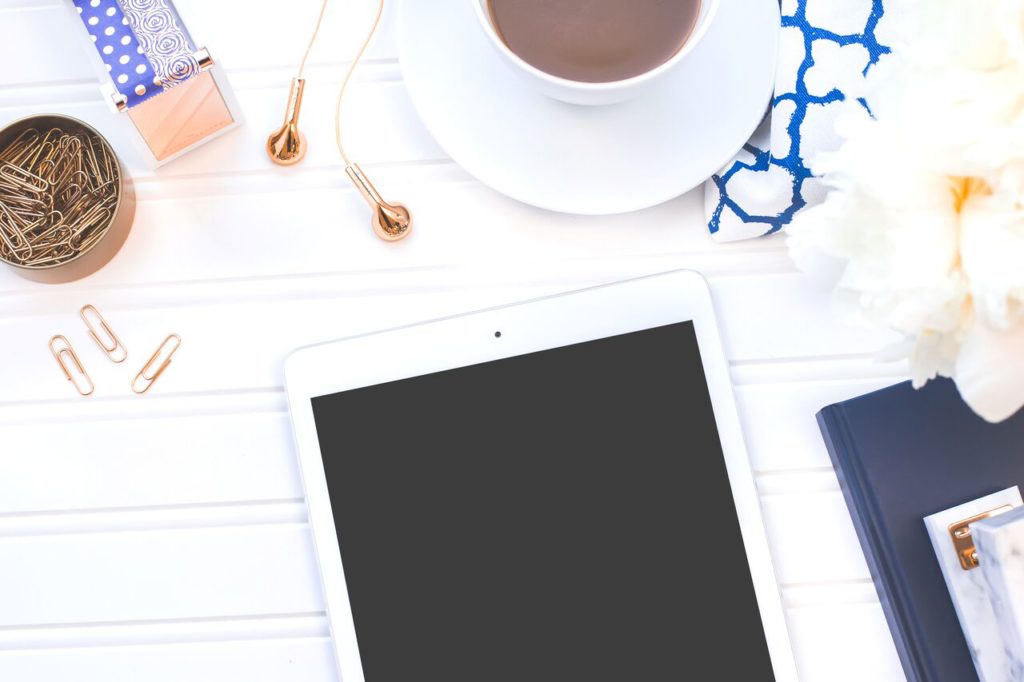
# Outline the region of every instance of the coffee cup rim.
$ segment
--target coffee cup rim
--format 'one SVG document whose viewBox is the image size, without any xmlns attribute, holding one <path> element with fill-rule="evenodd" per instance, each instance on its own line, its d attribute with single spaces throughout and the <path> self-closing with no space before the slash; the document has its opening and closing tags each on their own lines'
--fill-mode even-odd
<svg viewBox="0 0 1024 682">
<path fill-rule="evenodd" d="M 679 50 L 671 57 L 652 69 L 628 78 L 612 81 L 594 82 L 574 80 L 551 74 L 527 62 L 508 47 L 498 34 L 485 6 L 487 0 L 471 0 L 479 21 L 493 44 L 510 60 L 528 73 L 553 85 L 589 92 L 613 91 L 637 85 L 653 79 L 671 69 L 690 53 L 702 40 L 717 13 L 721 0 L 701 0 L 707 7 Z"/>
</svg>

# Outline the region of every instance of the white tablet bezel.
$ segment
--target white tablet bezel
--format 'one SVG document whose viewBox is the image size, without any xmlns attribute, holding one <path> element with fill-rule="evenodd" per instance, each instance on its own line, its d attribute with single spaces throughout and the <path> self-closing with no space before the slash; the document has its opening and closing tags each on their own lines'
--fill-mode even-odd
<svg viewBox="0 0 1024 682">
<path fill-rule="evenodd" d="M 335 643 L 338 668 L 344 682 L 365 682 L 312 409 L 312 398 L 368 386 L 685 321 L 693 321 L 766 637 L 777 680 L 796 680 L 796 670 L 761 513 L 760 504 L 737 413 L 729 373 L 706 281 L 696 272 L 676 271 L 318 345 L 298 350 L 286 362 L 286 385 L 300 466 L 324 590 L 328 620 Z"/>
</svg>

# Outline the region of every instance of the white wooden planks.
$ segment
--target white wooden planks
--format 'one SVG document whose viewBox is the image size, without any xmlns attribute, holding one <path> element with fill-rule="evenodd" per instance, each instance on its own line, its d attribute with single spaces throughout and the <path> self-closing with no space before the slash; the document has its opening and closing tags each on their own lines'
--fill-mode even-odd
<svg viewBox="0 0 1024 682">
<path fill-rule="evenodd" d="M 510 285 L 530 280 L 535 270 L 542 276 L 575 267 L 578 260 L 605 259 L 604 266 L 642 273 L 691 265 L 719 272 L 739 268 L 760 272 L 790 269 L 778 240 L 769 240 L 752 247 L 715 248 L 701 231 L 677 229 L 677 216 L 698 212 L 698 198 L 694 193 L 642 213 L 639 226 L 636 216 L 614 216 L 589 224 L 563 214 L 541 213 L 493 193 L 449 166 L 388 169 L 375 174 L 375 182 L 416 209 L 416 231 L 398 244 L 385 244 L 371 234 L 365 205 L 338 170 L 289 175 L 283 186 L 277 175 L 255 178 L 243 175 L 225 183 L 217 193 L 206 196 L 207 180 L 170 181 L 140 185 L 135 225 L 122 251 L 106 268 L 82 281 L 77 288 L 249 278 L 380 271 L 455 265 L 478 269 L 477 277 L 500 265 Z M 53 288 L 27 282 L 6 269 L 0 271 L 0 292 L 36 291 L 53 293 Z M 652 262 L 621 263 L 623 256 L 643 256 Z"/>
<path fill-rule="evenodd" d="M 227 680 L 243 680 L 247 682 L 287 682 L 299 680 L 335 680 L 333 653 L 328 637 L 312 638 L 282 638 L 263 640 L 150 645 L 44 649 L 0 653 L 0 677 L 6 680 L 101 680 L 105 682 L 137 682 L 141 679 L 151 682 L 217 682 Z"/>
<path fill-rule="evenodd" d="M 831 465 L 815 419 L 816 413 L 824 406 L 894 384 L 902 377 L 895 373 L 887 376 L 861 379 L 843 379 L 826 375 L 817 381 L 785 383 L 781 382 L 738 384 L 735 389 L 744 430 L 747 435 L 747 446 L 755 471 L 784 471 L 810 469 L 831 471 Z M 851 365 L 871 366 L 867 360 L 859 362 L 835 363 L 822 363 L 821 372 L 839 373 Z"/>
<path fill-rule="evenodd" d="M 0 652 L 0 664 L 19 658 L 12 653 L 30 650 L 41 651 L 43 656 L 65 649 L 74 649 L 118 647 L 134 647 L 153 644 L 223 642 L 257 640 L 323 638 L 330 636 L 326 615 L 322 612 L 305 614 L 283 614 L 259 617 L 220 617 L 192 620 L 157 620 L 78 624 L 61 624 L 0 630 L 0 651 L 11 654 L 6 657 Z"/>
<path fill-rule="evenodd" d="M 233 71 L 264 69 L 287 69 L 289 79 L 297 69 L 319 10 L 320 2 L 295 3 L 287 12 L 267 5 L 261 7 L 254 3 L 211 3 L 205 0 L 178 0 L 174 5 L 186 21 L 190 33 L 198 45 L 207 47 L 217 61 Z M 0 85 L 57 86 L 73 81 L 97 83 L 96 75 L 84 57 L 87 49 L 80 28 L 61 0 L 3 0 L 0 4 L 3 19 L 0 23 L 0 63 L 19 65 L 0 74 Z M 370 25 L 375 7 L 372 3 L 332 4 L 325 16 L 316 48 L 308 65 L 336 65 L 350 61 Z M 365 57 L 369 62 L 397 59 L 397 45 L 394 33 L 394 7 L 387 5 L 379 34 Z"/>
<path fill-rule="evenodd" d="M 821 406 L 901 380 L 903 368 L 873 364 L 870 356 L 892 336 L 843 326 L 829 312 L 828 296 L 794 271 L 779 238 L 717 246 L 704 234 L 699 191 L 637 214 L 587 219 L 543 212 L 513 202 L 476 183 L 447 159 L 418 120 L 401 81 L 391 15 L 353 84 L 343 120 L 353 152 L 387 194 L 415 207 L 418 232 L 401 245 L 382 245 L 368 231 L 364 206 L 343 177 L 333 146 L 331 106 L 338 78 L 373 7 L 368 2 L 333 7 L 310 63 L 303 128 L 313 143 L 304 166 L 284 171 L 263 158 L 262 141 L 282 116 L 285 92 L 320 3 L 306 0 L 284 15 L 248 5 L 177 0 L 195 37 L 226 67 L 248 121 L 243 128 L 156 172 L 139 167 L 118 119 L 98 100 L 94 76 L 80 58 L 73 21 L 54 0 L 0 0 L 0 63 L 19 66 L 0 70 L 0 124 L 24 114 L 56 110 L 85 118 L 110 137 L 136 177 L 139 203 L 135 228 L 122 253 L 104 271 L 71 286 L 48 287 L 27 282 L 0 268 L 0 355 L 0 409 L 0 680 L 334 680 L 332 655 L 281 387 L 282 358 L 300 345 L 678 267 L 698 268 L 711 279 L 802 680 L 902 680 L 902 674 L 813 415 Z M 96 398 L 84 402 L 70 393 L 45 349 L 45 339 L 61 330 L 70 335 L 100 386 Z M 133 353 L 124 368 L 108 364 L 85 336 L 75 311 L 88 301 L 102 308 Z M 126 382 L 165 334 L 180 332 L 186 344 L 150 397 L 130 396 Z M 69 45 L 67 50 L 40 50 L 43 35 Z"/>
<path fill-rule="evenodd" d="M 787 620 L 794 646 L 800 679 L 806 682 L 853 682 L 901 680 L 905 679 L 879 604 L 851 604 L 838 606 L 832 605 L 814 606 L 787 610 Z"/>
<path fill-rule="evenodd" d="M 4 123 L 47 110 L 80 118 L 99 130 L 111 143 L 135 180 L 144 181 L 155 177 L 166 179 L 229 172 L 235 173 L 258 172 L 282 177 L 289 171 L 267 167 L 264 145 L 269 133 L 281 125 L 288 88 L 287 82 L 250 89 L 238 89 L 236 95 L 246 115 L 246 125 L 230 132 L 171 164 L 154 171 L 145 167 L 129 133 L 129 122 L 112 113 L 100 99 L 97 85 L 77 82 L 48 95 L 41 103 L 35 96 L 35 89 L 23 87 L 0 91 L 0 111 Z M 351 98 L 346 95 L 343 123 L 346 130 L 358 130 L 361 134 L 350 136 L 347 150 L 367 167 L 384 162 L 437 160 L 444 156 L 417 118 L 402 84 L 392 80 L 397 74 L 397 66 L 374 67 L 351 86 Z M 336 79 L 326 68 L 310 70 L 304 102 L 303 130 L 310 140 L 309 153 L 301 172 L 338 163 L 333 130 L 333 106 L 337 88 Z M 368 76 L 382 80 L 367 81 Z"/>
<path fill-rule="evenodd" d="M 166 302 L 157 289 L 73 293 L 73 289 L 36 299 L 19 298 L 8 302 L 23 314 L 0 318 L 0 333 L 13 356 L 38 360 L 0 366 L 0 404 L 22 400 L 63 399 L 73 395 L 62 381 L 39 381 L 40 370 L 59 377 L 59 370 L 49 366 L 45 340 L 55 333 L 67 333 L 84 356 L 101 360 L 90 364 L 101 387 L 96 397 L 128 396 L 130 379 L 167 333 L 178 333 L 185 340 L 175 360 L 175 370 L 161 377 L 159 393 L 264 389 L 282 384 L 281 366 L 288 353 L 300 346 L 511 302 L 615 279 L 615 274 L 591 274 L 574 283 L 560 282 L 513 287 L 459 286 L 443 283 L 431 291 L 429 276 L 424 275 L 427 291 L 397 295 L 330 290 L 339 283 L 330 279 L 293 298 L 280 295 L 289 285 L 272 279 L 250 295 L 236 289 L 217 297 L 218 284 L 205 288 L 210 296 L 193 297 L 178 303 Z M 799 279 L 789 276 L 765 276 L 757 280 L 745 278 L 738 284 L 727 278 L 713 281 L 713 292 L 720 308 L 730 313 L 721 317 L 726 346 L 734 361 L 754 362 L 765 357 L 761 339 L 782 336 L 789 342 L 776 341 L 778 357 L 812 356 L 835 347 L 857 350 L 849 332 L 839 324 L 820 324 L 813 339 L 805 335 L 808 312 L 784 308 L 773 318 L 764 317 L 747 295 L 749 287 L 771 285 L 780 296 L 801 294 Z M 100 307 L 132 352 L 128 361 L 117 368 L 104 361 L 77 317 L 77 308 L 88 301 Z M 40 314 L 24 315 L 25 305 L 38 309 Z"/>
<path fill-rule="evenodd" d="M 150 530 L 113 530 L 5 537 L 0 543 L 0 565 L 2 569 L 0 628 L 64 624 L 237 617 L 318 612 L 324 609 L 312 555 L 311 535 L 305 523 L 287 522 Z"/>
</svg>

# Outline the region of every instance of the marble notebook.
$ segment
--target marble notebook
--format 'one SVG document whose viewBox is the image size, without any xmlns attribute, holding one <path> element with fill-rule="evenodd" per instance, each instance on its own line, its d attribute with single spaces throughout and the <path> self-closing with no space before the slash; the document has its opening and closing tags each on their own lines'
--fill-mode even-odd
<svg viewBox="0 0 1024 682">
<path fill-rule="evenodd" d="M 995 426 L 980 419 L 963 403 L 953 383 L 938 379 L 916 392 L 908 382 L 824 408 L 817 417 L 909 682 L 968 682 L 979 680 L 922 518 L 1013 485 L 1024 487 L 1024 411 Z"/>
<path fill-rule="evenodd" d="M 1024 681 L 1024 507 L 1017 507 L 1011 511 L 981 521 L 973 526 L 978 551 L 981 556 L 981 569 L 985 580 L 988 597 L 1000 627 L 1003 668 L 1001 675 L 1003 680 Z"/>
<path fill-rule="evenodd" d="M 981 682 L 1007 682 L 1008 659 L 1003 634 L 1005 626 L 995 612 L 985 571 L 978 567 L 965 570 L 950 534 L 950 526 L 996 509 L 1019 507 L 1024 503 L 1017 485 L 925 517 L 924 522 L 958 617 Z M 980 550 L 980 522 L 969 525 L 969 535 Z M 986 557 L 981 562 L 987 570 L 995 562 Z"/>
</svg>

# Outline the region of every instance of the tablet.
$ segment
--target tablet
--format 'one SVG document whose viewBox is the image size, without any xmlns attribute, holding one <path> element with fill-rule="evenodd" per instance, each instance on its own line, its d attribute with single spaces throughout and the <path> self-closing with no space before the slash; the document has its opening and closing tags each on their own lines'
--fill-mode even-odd
<svg viewBox="0 0 1024 682">
<path fill-rule="evenodd" d="M 293 353 L 286 365 L 287 391 L 339 672 L 344 682 L 585 680 L 589 681 L 794 680 L 796 675 L 750 465 L 747 458 L 707 284 L 697 273 L 674 272 L 315 346 Z"/>
</svg>

